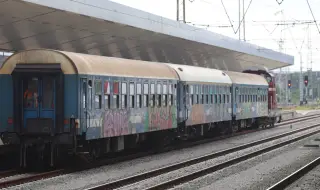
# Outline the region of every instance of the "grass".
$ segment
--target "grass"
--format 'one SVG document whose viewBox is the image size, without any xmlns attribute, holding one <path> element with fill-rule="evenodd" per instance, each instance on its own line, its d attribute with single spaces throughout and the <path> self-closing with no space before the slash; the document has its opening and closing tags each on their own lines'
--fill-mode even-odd
<svg viewBox="0 0 320 190">
<path fill-rule="evenodd" d="M 283 110 L 318 110 L 320 109 L 320 105 L 305 105 L 301 106 L 297 106 L 289 108 L 283 108 Z"/>
</svg>

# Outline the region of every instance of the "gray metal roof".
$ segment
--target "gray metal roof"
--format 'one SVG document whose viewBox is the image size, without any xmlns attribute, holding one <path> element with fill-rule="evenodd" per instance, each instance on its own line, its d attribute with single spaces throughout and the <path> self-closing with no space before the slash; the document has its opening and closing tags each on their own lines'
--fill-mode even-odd
<svg viewBox="0 0 320 190">
<path fill-rule="evenodd" d="M 95 54 L 133 59 L 140 59 L 148 61 L 168 62 L 208 67 L 219 69 L 237 71 L 251 67 L 264 67 L 272 69 L 294 64 L 294 57 L 246 43 L 221 35 L 171 20 L 106 0 L 35 0 L 0 0 L 0 49 L 16 51 L 33 48 L 47 48 L 84 53 Z"/>
</svg>

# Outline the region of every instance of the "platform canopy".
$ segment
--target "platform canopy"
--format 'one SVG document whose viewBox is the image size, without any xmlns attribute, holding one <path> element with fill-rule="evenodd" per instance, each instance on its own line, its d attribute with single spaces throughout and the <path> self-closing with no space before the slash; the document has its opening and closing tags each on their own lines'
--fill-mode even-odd
<svg viewBox="0 0 320 190">
<path fill-rule="evenodd" d="M 106 0 L 4 0 L 0 0 L 0 49 L 8 51 L 16 51 L 34 48 L 45 48 L 84 53 L 160 62 L 167 62 L 207 67 L 226 70 L 237 71 L 250 68 L 261 68 L 274 69 L 294 64 L 294 57 L 246 43 L 208 31 L 191 26 L 145 12 Z"/>
</svg>

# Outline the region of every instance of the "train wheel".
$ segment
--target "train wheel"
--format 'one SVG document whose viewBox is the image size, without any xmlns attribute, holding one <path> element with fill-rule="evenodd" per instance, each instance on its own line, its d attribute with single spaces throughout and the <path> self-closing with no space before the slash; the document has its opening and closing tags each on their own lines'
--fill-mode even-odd
<svg viewBox="0 0 320 190">
<path fill-rule="evenodd" d="M 90 149 L 90 154 L 93 159 L 96 159 L 100 157 L 101 155 L 101 151 L 100 147 L 96 146 L 92 146 Z"/>
<path fill-rule="evenodd" d="M 233 124 L 232 127 L 232 133 L 235 133 L 239 131 L 239 126 L 237 124 Z"/>
</svg>

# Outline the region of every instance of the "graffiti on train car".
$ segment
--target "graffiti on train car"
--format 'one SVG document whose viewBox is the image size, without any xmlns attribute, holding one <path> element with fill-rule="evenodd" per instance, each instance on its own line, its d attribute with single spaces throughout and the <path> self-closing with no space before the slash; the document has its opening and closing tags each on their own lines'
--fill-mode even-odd
<svg viewBox="0 0 320 190">
<path fill-rule="evenodd" d="M 229 106 L 227 105 L 222 106 L 218 105 L 213 106 L 211 105 L 205 105 L 197 104 L 192 106 L 190 111 L 189 113 L 189 117 L 187 121 L 187 125 L 194 125 L 219 121 L 226 119 L 230 119 L 228 118 L 225 117 L 230 117 L 231 111 L 230 104 Z"/>
<path fill-rule="evenodd" d="M 106 110 L 104 116 L 103 128 L 104 130 L 104 137 L 109 136 L 118 136 L 125 135 L 129 134 L 129 110 Z"/>
<path fill-rule="evenodd" d="M 187 122 L 188 125 L 192 125 L 201 124 L 205 122 L 205 113 L 204 109 L 205 110 L 204 106 L 200 104 L 197 104 L 192 106 L 189 118 Z"/>
<path fill-rule="evenodd" d="M 267 105 L 268 104 L 262 103 L 254 103 L 256 104 L 250 103 L 242 103 L 238 105 L 239 107 L 237 109 L 237 117 L 240 118 L 247 118 L 263 116 L 268 114 Z"/>
<path fill-rule="evenodd" d="M 176 111 L 171 108 L 163 107 L 165 108 L 150 108 L 148 112 L 149 116 L 148 117 L 149 123 L 149 127 L 148 131 L 160 130 L 165 129 L 171 128 L 175 128 L 177 124 L 176 123 Z"/>
<path fill-rule="evenodd" d="M 160 108 L 147 108 L 135 109 L 111 110 L 107 110 L 103 112 L 95 113 L 91 113 L 88 124 L 89 129 L 90 133 L 86 135 L 95 136 L 108 137 L 126 135 L 146 132 L 165 129 L 175 128 L 177 127 L 176 118 L 176 107 L 166 108 L 162 107 Z M 98 136 L 98 129 L 100 134 Z"/>
</svg>

